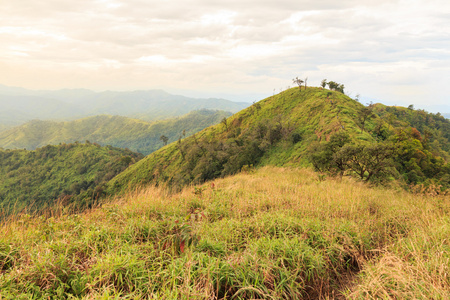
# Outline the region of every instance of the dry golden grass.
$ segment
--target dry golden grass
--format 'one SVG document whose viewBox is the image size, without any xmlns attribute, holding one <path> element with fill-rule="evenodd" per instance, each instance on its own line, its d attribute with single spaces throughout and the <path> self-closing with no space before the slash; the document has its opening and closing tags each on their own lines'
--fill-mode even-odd
<svg viewBox="0 0 450 300">
<path fill-rule="evenodd" d="M 180 193 L 172 194 L 165 188 L 151 187 L 130 193 L 102 206 L 77 215 L 62 212 L 50 218 L 17 216 L 2 225 L 0 236 L 0 282 L 0 295 L 6 298 L 21 294 L 32 298 L 63 297 L 73 296 L 86 299 L 131 297 L 136 298 L 183 299 L 296 299 L 300 298 L 313 299 L 448 299 L 450 288 L 449 268 L 450 264 L 450 201 L 448 197 L 411 194 L 401 190 L 374 188 L 350 178 L 320 178 L 317 173 L 304 169 L 266 167 L 196 186 L 186 187 Z"/>
</svg>

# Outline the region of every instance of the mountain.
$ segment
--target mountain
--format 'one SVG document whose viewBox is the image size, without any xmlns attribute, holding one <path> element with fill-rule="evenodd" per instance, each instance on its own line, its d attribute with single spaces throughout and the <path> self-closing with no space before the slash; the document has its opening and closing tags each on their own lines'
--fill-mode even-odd
<svg viewBox="0 0 450 300">
<path fill-rule="evenodd" d="M 0 123 L 4 125 L 17 125 L 33 119 L 67 119 L 76 116 L 82 115 L 83 111 L 75 105 L 50 98 L 31 96 L 17 96 L 1 95 L 0 93 L 0 105 L 2 108 L 0 112 Z"/>
<path fill-rule="evenodd" d="M 191 98 L 178 95 L 173 95 L 161 90 L 154 90 L 123 92 L 106 91 L 101 93 L 82 89 L 67 89 L 55 91 L 34 91 L 18 88 L 0 86 L 0 103 L 2 110 L 0 116 L 0 123 L 6 125 L 17 125 L 34 119 L 47 120 L 68 120 L 104 114 L 117 115 L 147 120 L 157 120 L 184 115 L 194 110 L 206 109 L 236 112 L 248 106 L 250 103 L 234 102 L 228 100 L 212 98 L 206 99 Z"/>
<path fill-rule="evenodd" d="M 72 204 L 77 207 L 84 207 L 96 199 L 102 192 L 102 188 L 104 184 L 131 164 L 140 159 L 142 155 L 130 151 L 109 146 L 105 147 L 89 143 L 83 144 L 75 143 L 55 146 L 46 146 L 33 151 L 21 150 L 0 150 L 0 199 L 0 213 L 8 214 L 13 212 L 28 211 L 42 211 L 53 206 L 58 201 L 66 205 Z"/>
<path fill-rule="evenodd" d="M 234 115 L 220 124 L 212 126 L 190 137 L 171 144 L 151 154 L 111 180 L 108 184 L 107 191 L 111 194 L 120 193 L 149 183 L 164 184 L 175 189 L 190 183 L 198 183 L 236 173 L 243 169 L 248 169 L 254 166 L 272 165 L 283 166 L 312 166 L 320 172 L 354 176 L 366 181 L 385 181 L 399 180 L 403 186 L 422 184 L 428 188 L 438 187 L 436 193 L 450 188 L 449 142 L 445 134 L 450 122 L 441 116 L 423 112 L 430 121 L 428 126 L 433 129 L 433 133 L 421 132 L 401 119 L 403 115 L 391 115 L 389 122 L 376 114 L 377 107 L 373 106 L 367 107 L 339 92 L 311 87 L 306 89 L 293 88 L 258 102 Z"/>
<path fill-rule="evenodd" d="M 222 111 L 213 111 L 204 109 L 192 112 L 181 117 L 158 121 L 150 122 L 119 116 L 109 116 L 105 115 L 90 117 L 68 122 L 45 121 L 35 120 L 13 128 L 0 132 L 0 147 L 7 149 L 23 149 L 32 150 L 50 144 L 54 145 L 88 140 L 94 143 L 129 149 L 147 155 L 163 146 L 163 141 L 159 138 L 163 135 L 168 138 L 168 142 L 176 141 L 181 136 L 188 136 L 218 122 L 232 114 Z"/>
<path fill-rule="evenodd" d="M 450 119 L 450 113 L 444 113 L 442 114 L 445 118 Z"/>
</svg>

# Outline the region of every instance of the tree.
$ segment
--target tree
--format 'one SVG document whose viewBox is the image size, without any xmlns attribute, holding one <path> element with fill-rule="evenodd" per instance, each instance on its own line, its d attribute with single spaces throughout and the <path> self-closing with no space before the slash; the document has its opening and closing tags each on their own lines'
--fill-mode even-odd
<svg viewBox="0 0 450 300">
<path fill-rule="evenodd" d="M 301 87 L 304 82 L 303 80 L 298 78 L 297 76 L 294 80 L 293 78 L 293 83 L 297 84 L 298 85 L 300 90 L 301 90 Z"/>
<path fill-rule="evenodd" d="M 375 144 L 368 145 L 360 144 L 348 144 L 343 146 L 338 152 L 333 155 L 333 159 L 336 161 L 340 161 L 344 162 L 344 168 L 352 170 L 364 181 L 369 181 L 372 177 L 380 175 L 387 172 L 388 168 L 392 165 L 392 160 L 390 159 L 393 155 L 394 148 L 393 145 L 382 143 Z"/>
<path fill-rule="evenodd" d="M 227 119 L 225 116 L 221 121 L 221 122 L 224 126 L 226 131 L 228 131 L 228 126 Z"/>
<path fill-rule="evenodd" d="M 344 88 L 345 88 L 343 84 L 340 84 L 336 82 L 332 81 L 331 81 L 327 83 L 326 83 L 329 87 L 330 90 L 338 91 L 339 92 L 344 93 Z M 322 83 L 323 85 L 323 82 Z"/>
<path fill-rule="evenodd" d="M 326 87 L 327 83 L 327 79 L 323 79 L 321 82 L 321 87 L 324 88 Z"/>
<path fill-rule="evenodd" d="M 363 132 L 365 127 L 366 121 L 376 116 L 373 113 L 373 103 L 371 103 L 366 106 L 368 107 L 364 106 L 359 110 L 358 119 L 359 125 L 361 129 L 361 132 Z"/>
<path fill-rule="evenodd" d="M 161 141 L 163 141 L 164 145 L 167 145 L 169 138 L 164 135 L 161 135 L 160 138 Z"/>
<path fill-rule="evenodd" d="M 309 158 L 314 167 L 318 171 L 323 172 L 327 171 L 333 173 L 340 173 L 342 174 L 345 170 L 345 162 L 339 157 L 335 157 L 334 154 L 338 152 L 343 146 L 350 142 L 350 137 L 348 133 L 344 132 L 338 132 L 331 135 L 329 142 L 323 143 L 318 142 L 311 145 L 309 149 L 310 154 Z"/>
</svg>

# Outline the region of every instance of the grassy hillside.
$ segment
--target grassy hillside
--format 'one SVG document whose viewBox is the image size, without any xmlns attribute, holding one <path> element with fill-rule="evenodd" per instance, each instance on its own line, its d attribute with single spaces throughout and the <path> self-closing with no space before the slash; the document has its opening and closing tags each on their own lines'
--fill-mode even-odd
<svg viewBox="0 0 450 300">
<path fill-rule="evenodd" d="M 401 124 L 390 123 L 376 114 L 374 106 L 367 107 L 339 92 L 311 87 L 307 89 L 293 88 L 254 104 L 229 118 L 224 122 L 206 129 L 193 136 L 171 144 L 150 155 L 114 178 L 108 185 L 108 192 L 113 194 L 153 182 L 159 184 L 167 184 L 174 188 L 191 183 L 200 183 L 211 179 L 236 173 L 252 165 L 303 166 L 312 165 L 319 171 L 326 173 L 357 176 L 366 181 L 388 182 L 397 179 L 405 187 L 422 184 L 427 188 L 443 191 L 450 187 L 449 142 L 444 138 L 447 133 L 442 133 L 450 122 L 439 116 L 440 125 L 432 125 L 437 135 L 443 135 L 439 140 L 439 147 L 434 147 L 435 143 L 429 143 L 405 121 Z"/>
<path fill-rule="evenodd" d="M 96 144 L 82 144 L 77 143 L 55 146 L 47 146 L 33 151 L 21 150 L 0 150 L 0 219 L 2 214 L 24 211 L 43 211 L 54 206 L 56 202 L 66 205 L 72 204 L 78 207 L 83 207 L 92 202 L 102 194 L 104 184 L 131 164 L 140 159 L 142 155 L 126 150 L 110 147 L 102 147 Z"/>
<path fill-rule="evenodd" d="M 360 134 L 355 128 L 353 120 L 356 109 L 360 104 L 340 93 L 314 88 L 309 88 L 305 91 L 294 88 L 256 103 L 227 119 L 227 124 L 222 123 L 208 128 L 191 137 L 184 139 L 180 142 L 173 143 L 154 153 L 115 178 L 109 185 L 112 190 L 128 188 L 147 183 L 151 181 L 160 182 L 170 182 L 174 184 L 185 184 L 193 181 L 198 182 L 239 171 L 243 165 L 258 164 L 309 164 L 304 156 L 307 146 L 313 141 L 320 139 L 326 140 L 333 132 L 337 132 L 344 126 L 354 135 L 360 138 L 370 139 L 370 135 L 364 133 Z M 218 165 L 222 166 L 218 172 L 210 172 L 210 168 Z M 218 150 L 222 152 L 212 157 L 203 154 L 214 154 Z M 199 176 L 196 171 L 204 171 Z M 341 110 L 341 117 L 337 117 Z M 230 152 L 225 154 L 226 149 Z"/>
<path fill-rule="evenodd" d="M 163 135 L 167 137 L 169 143 L 175 141 L 184 134 L 188 136 L 209 126 L 220 122 L 224 117 L 228 117 L 230 113 L 222 111 L 198 110 L 178 118 L 161 121 L 149 122 L 118 116 L 95 116 L 69 122 L 42 121 L 36 120 L 11 129 L 0 132 L 0 147 L 7 149 L 25 149 L 32 150 L 50 144 L 54 145 L 88 140 L 101 145 L 111 145 L 115 147 L 126 148 L 146 155 L 162 147 L 164 143 L 159 139 Z"/>
<path fill-rule="evenodd" d="M 450 295 L 450 218 L 450 197 L 408 193 L 402 190 L 374 189 L 350 178 L 323 179 L 308 169 L 266 167 L 199 186 L 189 187 L 177 194 L 169 195 L 164 189 L 152 187 L 123 197 L 115 202 L 79 215 L 56 214 L 51 218 L 36 218 L 25 215 L 15 217 L 0 227 L 0 299 L 271 299 L 448 299 Z"/>
</svg>

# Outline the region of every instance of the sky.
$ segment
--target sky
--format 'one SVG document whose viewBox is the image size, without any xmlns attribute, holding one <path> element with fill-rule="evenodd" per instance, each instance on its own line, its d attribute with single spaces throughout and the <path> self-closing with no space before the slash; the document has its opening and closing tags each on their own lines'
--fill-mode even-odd
<svg viewBox="0 0 450 300">
<path fill-rule="evenodd" d="M 446 0 L 338 0 L 238 0 L 76 0 L 0 0 L 0 84 L 37 89 L 86 88 L 98 91 L 111 90 L 163 89 L 167 91 L 197 97 L 223 97 L 231 100 L 253 102 L 293 86 L 293 77 L 308 78 L 308 85 L 318 86 L 323 78 L 345 84 L 345 92 L 354 98 L 358 93 L 362 102 L 380 102 L 390 105 L 413 106 L 433 112 L 450 112 L 450 1 Z"/>
</svg>

